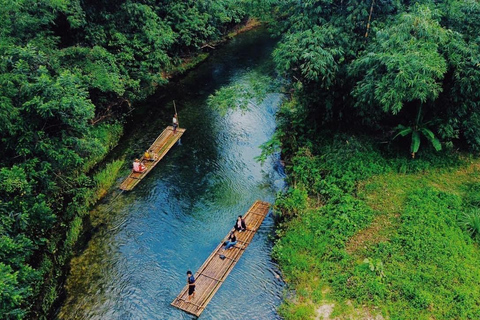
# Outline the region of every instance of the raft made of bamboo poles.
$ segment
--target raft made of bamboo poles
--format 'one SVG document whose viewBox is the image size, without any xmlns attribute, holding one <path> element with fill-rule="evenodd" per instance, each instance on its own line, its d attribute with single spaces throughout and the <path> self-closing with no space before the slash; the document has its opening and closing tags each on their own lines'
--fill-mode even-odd
<svg viewBox="0 0 480 320">
<path fill-rule="evenodd" d="M 236 232 L 237 244 L 229 250 L 223 250 L 223 244 L 228 238 L 228 236 L 233 229 L 229 233 L 220 243 L 195 274 L 195 296 L 190 301 L 188 298 L 188 284 L 183 288 L 181 292 L 171 304 L 171 305 L 198 317 L 203 311 L 212 298 L 242 255 L 244 251 L 250 243 L 264 219 L 269 212 L 270 204 L 262 201 L 256 201 L 244 216 L 245 221 L 247 226 L 247 230 L 242 232 Z"/>
<path fill-rule="evenodd" d="M 148 150 L 151 150 L 155 156 L 153 160 L 146 160 L 143 155 L 140 160 L 145 165 L 145 169 L 142 173 L 132 171 L 129 175 L 121 184 L 119 188 L 128 191 L 133 189 L 153 168 L 165 155 L 174 145 L 180 138 L 186 130 L 185 128 L 177 128 L 176 132 L 177 133 L 173 134 L 173 126 L 168 126 L 157 138 L 153 143 Z"/>
</svg>

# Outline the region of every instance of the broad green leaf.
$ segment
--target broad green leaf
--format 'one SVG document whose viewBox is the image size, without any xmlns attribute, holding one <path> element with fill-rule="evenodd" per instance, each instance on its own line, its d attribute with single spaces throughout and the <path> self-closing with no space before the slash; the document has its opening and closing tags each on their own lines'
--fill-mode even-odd
<svg viewBox="0 0 480 320">
<path fill-rule="evenodd" d="M 440 142 L 437 138 L 435 138 L 431 140 L 431 142 L 434 147 L 436 151 L 438 151 L 442 150 L 442 146 Z"/>
<path fill-rule="evenodd" d="M 418 152 L 420 144 L 420 135 L 418 131 L 413 131 L 412 134 L 411 151 L 414 154 Z"/>
<path fill-rule="evenodd" d="M 406 128 L 402 130 L 395 135 L 393 139 L 397 138 L 399 135 L 403 137 L 411 133 L 413 129 L 409 127 L 407 128 Z"/>
</svg>

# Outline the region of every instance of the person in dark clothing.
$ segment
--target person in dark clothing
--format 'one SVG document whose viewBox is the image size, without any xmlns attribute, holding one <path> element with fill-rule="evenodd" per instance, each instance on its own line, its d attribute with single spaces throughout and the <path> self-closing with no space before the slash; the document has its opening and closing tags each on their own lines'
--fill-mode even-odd
<svg viewBox="0 0 480 320">
<path fill-rule="evenodd" d="M 237 241 L 234 230 L 233 232 L 231 232 L 228 239 L 224 244 L 225 245 L 224 250 L 227 250 L 231 248 L 237 244 Z"/>
<path fill-rule="evenodd" d="M 237 231 L 241 232 L 246 230 L 246 226 L 245 219 L 243 219 L 242 215 L 239 215 L 236 222 L 234 227 L 236 231 Z"/>
<path fill-rule="evenodd" d="M 191 300 L 192 296 L 194 299 L 195 293 L 195 279 L 191 271 L 187 271 L 187 275 L 188 293 L 188 300 Z"/>
</svg>

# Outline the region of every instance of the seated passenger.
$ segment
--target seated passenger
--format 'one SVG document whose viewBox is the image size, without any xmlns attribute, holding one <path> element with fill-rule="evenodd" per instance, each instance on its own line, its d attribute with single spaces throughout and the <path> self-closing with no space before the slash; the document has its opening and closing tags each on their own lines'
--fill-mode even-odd
<svg viewBox="0 0 480 320">
<path fill-rule="evenodd" d="M 145 165 L 142 163 L 141 163 L 139 159 L 135 159 L 135 161 L 133 163 L 133 171 L 136 172 L 140 173 L 144 171 L 145 169 Z"/>
<path fill-rule="evenodd" d="M 245 219 L 243 219 L 242 215 L 239 215 L 236 222 L 234 226 L 235 230 L 241 232 L 246 230 L 246 226 Z"/>
<path fill-rule="evenodd" d="M 145 151 L 144 155 L 144 159 L 148 161 L 154 161 L 156 160 L 156 156 L 153 152 L 152 150 L 147 150 L 149 151 Z"/>
<path fill-rule="evenodd" d="M 237 241 L 234 230 L 229 236 L 228 240 L 224 243 L 224 250 L 227 250 L 231 248 L 237 244 Z"/>
</svg>

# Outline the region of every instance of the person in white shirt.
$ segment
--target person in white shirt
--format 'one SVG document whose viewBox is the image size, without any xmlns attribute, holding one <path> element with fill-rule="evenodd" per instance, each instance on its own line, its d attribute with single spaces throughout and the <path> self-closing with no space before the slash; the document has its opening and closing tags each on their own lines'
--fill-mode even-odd
<svg viewBox="0 0 480 320">
<path fill-rule="evenodd" d="M 133 170 L 134 172 L 138 172 L 140 173 L 144 171 L 145 169 L 145 168 L 144 164 L 139 161 L 139 159 L 135 159 L 135 161 L 133 163 Z"/>
<path fill-rule="evenodd" d="M 176 130 L 178 126 L 178 122 L 177 115 L 176 113 L 173 117 L 172 122 L 173 130 L 173 134 L 176 134 Z"/>
</svg>

